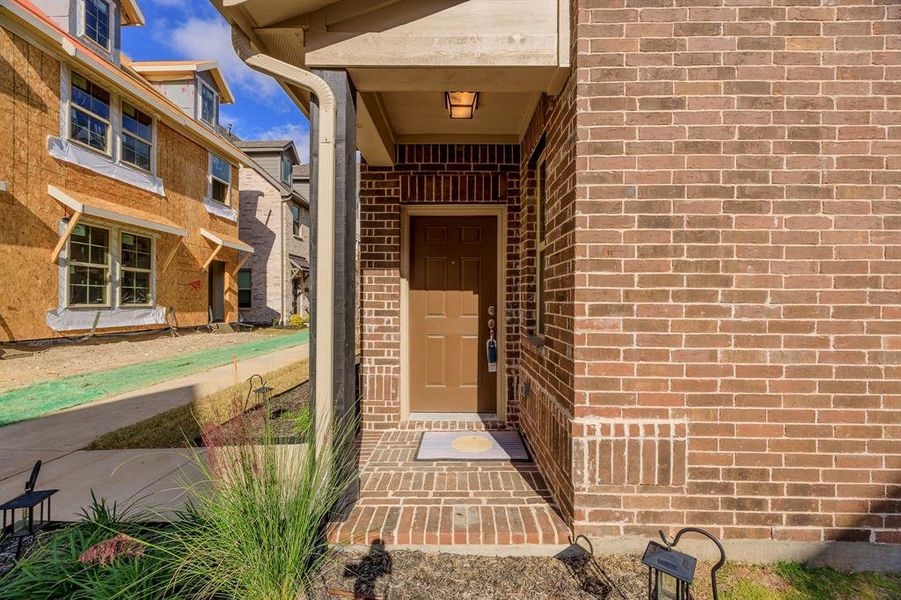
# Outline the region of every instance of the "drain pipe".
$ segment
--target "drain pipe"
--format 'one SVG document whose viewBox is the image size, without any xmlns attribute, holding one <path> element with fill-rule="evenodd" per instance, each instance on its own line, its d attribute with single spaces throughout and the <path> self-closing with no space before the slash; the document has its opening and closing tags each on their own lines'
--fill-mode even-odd
<svg viewBox="0 0 901 600">
<path fill-rule="evenodd" d="M 322 450 L 330 448 L 335 396 L 332 362 L 334 350 L 334 319 L 333 312 L 335 221 L 335 162 L 336 104 L 334 95 L 325 81 L 311 72 L 261 53 L 254 49 L 249 38 L 236 25 L 232 25 L 232 43 L 237 54 L 249 67 L 281 81 L 295 85 L 312 93 L 318 101 L 320 114 L 318 137 L 319 158 L 316 233 L 317 260 L 316 309 L 314 317 L 316 339 L 314 395 L 315 407 L 315 447 L 317 456 L 321 455 Z"/>
</svg>

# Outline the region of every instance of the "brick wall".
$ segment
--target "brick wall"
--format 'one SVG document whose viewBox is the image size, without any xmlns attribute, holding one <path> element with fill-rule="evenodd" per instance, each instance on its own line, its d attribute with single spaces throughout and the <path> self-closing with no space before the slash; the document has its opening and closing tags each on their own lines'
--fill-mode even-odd
<svg viewBox="0 0 901 600">
<path fill-rule="evenodd" d="M 507 310 L 510 315 L 518 313 L 519 191 L 519 147 L 509 145 L 402 145 L 397 147 L 396 165 L 392 168 L 374 167 L 363 164 L 360 172 L 361 299 L 362 420 L 365 429 L 383 429 L 396 426 L 400 418 L 400 269 L 401 259 L 400 236 L 401 204 L 454 203 L 501 203 L 507 206 Z M 519 343 L 517 325 L 513 320 L 508 324 L 506 353 L 508 364 L 507 399 L 508 416 L 515 420 L 517 407 L 514 392 Z"/>
<path fill-rule="evenodd" d="M 283 323 L 290 313 L 292 288 L 286 246 L 286 236 L 291 235 L 291 216 L 288 204 L 283 202 L 280 189 L 276 188 L 253 168 L 244 166 L 240 170 L 240 200 L 241 212 L 239 222 L 240 240 L 254 247 L 255 251 L 242 268 L 251 270 L 251 307 L 239 309 L 242 320 L 253 323 L 270 324 L 274 321 Z"/>
<path fill-rule="evenodd" d="M 596 535 L 654 535 L 658 527 L 700 525 L 723 537 L 806 541 L 845 540 L 901 543 L 898 499 L 901 488 L 901 234 L 901 4 L 863 0 L 840 2 L 758 0 L 717 7 L 706 1 L 612 0 L 580 3 L 576 34 L 578 83 L 574 357 L 574 479 L 576 531 Z"/>
<path fill-rule="evenodd" d="M 520 314 L 521 353 L 519 375 L 524 386 L 519 388 L 520 424 L 534 458 L 539 465 L 564 516 L 571 518 L 573 490 L 572 473 L 573 347 L 573 298 L 576 275 L 574 271 L 575 139 L 575 78 L 571 77 L 561 94 L 555 98 L 541 97 L 521 146 L 521 178 L 523 182 L 521 200 L 520 266 L 522 302 Z M 537 206 L 535 173 L 538 160 L 544 160 L 546 174 L 545 191 L 545 223 L 546 261 L 544 282 L 545 334 L 540 340 L 535 334 L 537 302 L 536 259 L 536 228 Z"/>
</svg>

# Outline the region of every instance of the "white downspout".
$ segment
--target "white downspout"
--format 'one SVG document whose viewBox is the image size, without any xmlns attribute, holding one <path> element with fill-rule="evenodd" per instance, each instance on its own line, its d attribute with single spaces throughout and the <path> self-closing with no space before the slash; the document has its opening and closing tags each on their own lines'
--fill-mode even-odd
<svg viewBox="0 0 901 600">
<path fill-rule="evenodd" d="M 330 448 L 335 396 L 333 370 L 334 337 L 333 296 L 334 285 L 335 205 L 335 139 L 337 115 L 335 97 L 325 81 L 311 72 L 276 59 L 255 50 L 247 36 L 236 26 L 232 24 L 232 42 L 238 56 L 251 68 L 309 91 L 317 98 L 319 106 L 317 222 L 316 238 L 317 252 L 316 313 L 314 317 L 316 332 L 315 373 L 315 447 L 317 455 Z"/>
</svg>

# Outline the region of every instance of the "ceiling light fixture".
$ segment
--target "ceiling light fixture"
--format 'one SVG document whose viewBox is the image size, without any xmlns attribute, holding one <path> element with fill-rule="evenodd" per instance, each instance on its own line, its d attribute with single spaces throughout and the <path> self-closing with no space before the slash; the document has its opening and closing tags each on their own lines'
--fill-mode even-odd
<svg viewBox="0 0 901 600">
<path fill-rule="evenodd" d="M 478 104 L 478 92 L 466 91 L 445 92 L 446 106 L 450 119 L 472 119 Z"/>
</svg>

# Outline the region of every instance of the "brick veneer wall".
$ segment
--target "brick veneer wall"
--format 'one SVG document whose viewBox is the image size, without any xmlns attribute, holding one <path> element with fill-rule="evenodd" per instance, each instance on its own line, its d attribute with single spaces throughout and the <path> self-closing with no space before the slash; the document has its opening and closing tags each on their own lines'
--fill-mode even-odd
<svg viewBox="0 0 901 600">
<path fill-rule="evenodd" d="M 576 227 L 574 470 L 576 531 L 595 535 L 652 534 L 661 526 L 701 525 L 724 537 L 806 541 L 847 540 L 901 543 L 898 496 L 901 491 L 901 233 L 901 4 L 854 0 L 842 2 L 760 0 L 713 7 L 707 1 L 614 0 L 581 3 L 576 30 L 578 85 Z"/>
<path fill-rule="evenodd" d="M 575 215 L 575 78 L 571 77 L 561 94 L 553 98 L 542 96 L 522 143 L 521 179 L 523 183 L 520 238 L 522 310 L 520 316 L 521 328 L 520 377 L 524 385 L 519 388 L 520 424 L 534 458 L 539 465 L 564 517 L 570 520 L 573 508 L 572 456 L 573 364 L 573 316 L 575 275 L 573 267 Z M 535 336 L 536 296 L 536 227 L 537 207 L 535 173 L 537 162 L 544 159 L 546 176 L 545 189 L 545 239 L 547 260 L 545 270 L 545 333 L 541 339 Z"/>
<path fill-rule="evenodd" d="M 505 204 L 507 208 L 507 315 L 517 314 L 519 305 L 518 289 L 519 237 L 519 147 L 512 145 L 415 145 L 398 145 L 395 166 L 390 168 L 362 165 L 360 176 L 361 294 L 361 317 L 362 419 L 364 429 L 384 429 L 396 426 L 400 418 L 400 269 L 401 259 L 400 236 L 401 204 L 469 203 Z M 515 393 L 519 343 L 517 323 L 511 319 L 507 325 L 506 337 L 508 418 L 515 421 L 518 416 Z"/>
</svg>

